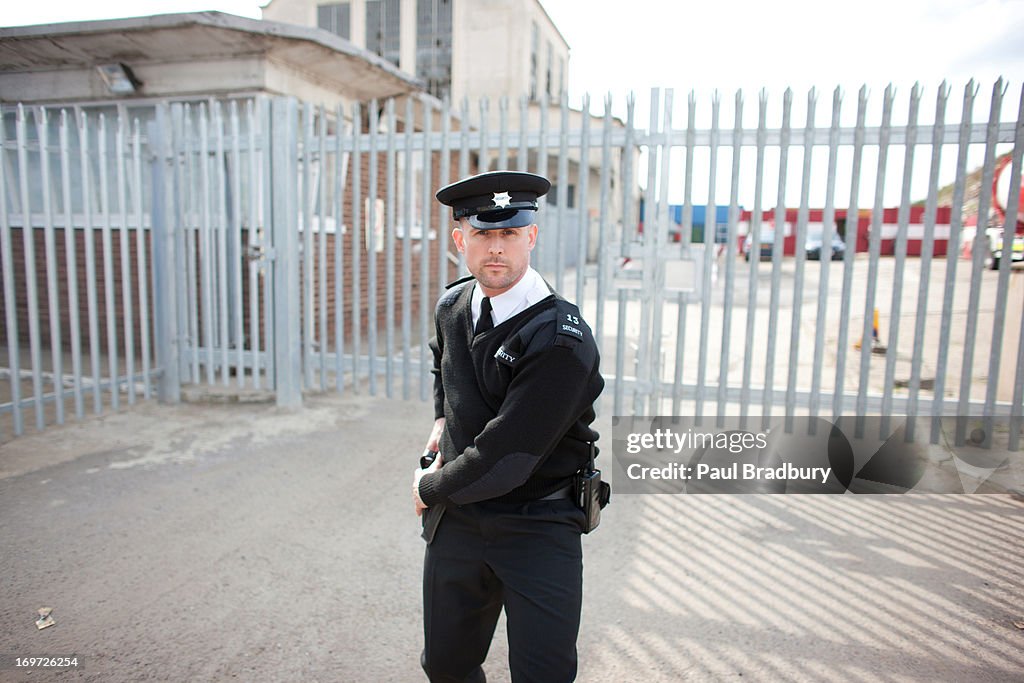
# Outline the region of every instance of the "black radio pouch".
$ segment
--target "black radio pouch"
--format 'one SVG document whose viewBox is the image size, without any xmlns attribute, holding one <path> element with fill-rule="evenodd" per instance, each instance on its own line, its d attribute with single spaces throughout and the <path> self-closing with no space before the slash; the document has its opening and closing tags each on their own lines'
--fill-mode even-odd
<svg viewBox="0 0 1024 683">
<path fill-rule="evenodd" d="M 575 498 L 578 506 L 584 513 L 586 518 L 583 533 L 587 534 L 598 527 L 601 519 L 601 511 L 610 501 L 611 488 L 609 484 L 601 480 L 601 471 L 595 468 L 595 444 L 590 442 L 590 458 L 588 464 L 577 473 L 575 480 Z"/>
</svg>

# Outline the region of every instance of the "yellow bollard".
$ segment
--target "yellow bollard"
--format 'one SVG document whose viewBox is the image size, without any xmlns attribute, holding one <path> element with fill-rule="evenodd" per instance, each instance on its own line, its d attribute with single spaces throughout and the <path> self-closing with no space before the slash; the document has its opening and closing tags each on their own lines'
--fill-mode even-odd
<svg viewBox="0 0 1024 683">
<path fill-rule="evenodd" d="M 881 344 L 880 337 L 879 310 L 875 307 L 873 316 L 872 337 L 872 353 L 883 355 L 886 351 L 886 347 Z M 858 340 L 854 345 L 855 349 L 860 350 L 862 347 L 862 341 Z"/>
<path fill-rule="evenodd" d="M 872 354 L 884 355 L 887 351 L 886 347 L 881 344 L 879 328 L 880 328 L 879 321 L 879 311 L 876 307 L 874 310 L 873 327 L 872 350 Z"/>
</svg>

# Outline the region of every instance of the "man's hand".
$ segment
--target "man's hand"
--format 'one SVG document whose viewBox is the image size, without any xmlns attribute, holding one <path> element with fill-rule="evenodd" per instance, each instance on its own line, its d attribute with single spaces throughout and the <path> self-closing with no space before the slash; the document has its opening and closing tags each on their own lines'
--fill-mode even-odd
<svg viewBox="0 0 1024 683">
<path fill-rule="evenodd" d="M 413 493 L 414 508 L 417 516 L 421 515 L 423 510 L 427 508 L 423 503 L 419 495 L 418 487 L 420 480 L 426 473 L 437 471 L 443 463 L 443 459 L 440 453 L 439 442 L 440 438 L 445 426 L 445 418 L 441 417 L 436 420 L 426 443 L 426 451 L 437 453 L 434 460 L 430 466 L 424 469 L 418 469 L 414 472 Z"/>
<path fill-rule="evenodd" d="M 427 442 L 425 446 L 426 450 L 436 452 L 440 451 L 439 445 L 439 441 L 444 429 L 446 420 L 442 417 L 436 420 L 430 434 Z"/>
<path fill-rule="evenodd" d="M 423 502 L 419 494 L 419 485 L 420 481 L 425 474 L 437 471 L 443 463 L 443 459 L 440 453 L 438 453 L 431 465 L 425 469 L 417 468 L 414 472 L 413 491 L 412 489 L 415 515 L 420 516 L 427 507 Z"/>
</svg>

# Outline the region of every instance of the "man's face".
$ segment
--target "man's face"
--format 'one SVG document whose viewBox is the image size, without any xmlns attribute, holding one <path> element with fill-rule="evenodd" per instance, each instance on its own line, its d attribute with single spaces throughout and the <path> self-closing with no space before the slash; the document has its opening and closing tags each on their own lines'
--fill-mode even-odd
<svg viewBox="0 0 1024 683">
<path fill-rule="evenodd" d="M 529 266 L 530 254 L 535 245 L 538 228 L 536 224 L 519 228 L 504 228 L 481 230 L 472 227 L 466 219 L 461 219 L 459 225 L 453 229 L 452 236 L 458 251 L 465 254 L 467 266 L 487 296 L 496 296 L 508 290 L 520 280 Z"/>
</svg>

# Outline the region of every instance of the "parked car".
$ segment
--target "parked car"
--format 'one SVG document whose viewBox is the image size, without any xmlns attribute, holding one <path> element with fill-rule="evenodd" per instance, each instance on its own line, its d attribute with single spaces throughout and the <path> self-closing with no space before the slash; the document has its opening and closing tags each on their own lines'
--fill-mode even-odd
<svg viewBox="0 0 1024 683">
<path fill-rule="evenodd" d="M 809 230 L 805 243 L 806 257 L 809 260 L 821 260 L 823 249 L 823 237 L 822 230 Z M 838 233 L 833 231 L 831 234 L 831 260 L 843 260 L 845 252 L 845 243 Z"/>
<path fill-rule="evenodd" d="M 985 260 L 986 266 L 992 270 L 998 270 L 1001 259 L 1003 255 L 1003 228 L 989 228 L 986 233 L 988 248 Z M 1011 262 L 1017 262 L 1024 261 L 1024 235 L 1016 235 L 1013 240 Z"/>
<path fill-rule="evenodd" d="M 774 230 L 769 227 L 762 227 L 760 235 L 760 260 L 763 261 L 772 259 L 774 239 Z M 750 251 L 752 247 L 752 236 L 748 235 L 743 244 L 743 253 L 746 261 L 750 262 Z"/>
</svg>

